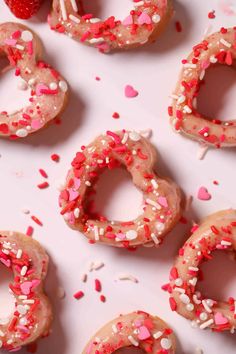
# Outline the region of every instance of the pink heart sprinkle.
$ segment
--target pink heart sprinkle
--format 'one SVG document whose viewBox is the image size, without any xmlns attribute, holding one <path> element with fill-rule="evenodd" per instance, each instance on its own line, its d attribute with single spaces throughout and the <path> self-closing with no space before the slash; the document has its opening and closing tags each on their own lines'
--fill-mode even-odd
<svg viewBox="0 0 236 354">
<path fill-rule="evenodd" d="M 32 119 L 31 126 L 32 128 L 38 130 L 36 129 L 40 129 L 41 128 L 43 124 L 42 123 L 39 119 L 34 119 L 33 121 Z"/>
<path fill-rule="evenodd" d="M 24 295 L 29 295 L 32 287 L 32 282 L 28 281 L 25 282 L 20 285 L 21 290 Z"/>
<path fill-rule="evenodd" d="M 151 336 L 149 331 L 147 327 L 145 326 L 141 326 L 139 329 L 138 338 L 141 340 L 145 340 L 149 338 Z"/>
<path fill-rule="evenodd" d="M 69 189 L 69 201 L 72 201 L 76 199 L 79 195 L 80 194 L 76 191 L 72 189 Z"/>
<path fill-rule="evenodd" d="M 10 46 L 15 46 L 17 42 L 17 40 L 16 39 L 12 39 L 10 38 L 5 40 L 5 44 L 6 44 Z"/>
<path fill-rule="evenodd" d="M 218 325 L 223 325 L 228 323 L 229 322 L 227 318 L 223 316 L 223 314 L 219 312 L 217 312 L 214 316 L 215 324 Z"/>
<path fill-rule="evenodd" d="M 49 89 L 48 86 L 47 86 L 44 84 L 38 84 L 36 87 L 36 94 L 37 96 L 41 96 L 42 95 L 41 90 L 48 90 Z"/>
<path fill-rule="evenodd" d="M 168 207 L 168 203 L 166 198 L 161 196 L 159 197 L 158 198 L 158 203 L 162 206 L 166 208 Z"/>
<path fill-rule="evenodd" d="M 0 258 L 0 260 L 5 266 L 9 268 L 11 266 L 11 262 L 8 258 L 8 260 L 3 259 L 5 258 Z"/>
<path fill-rule="evenodd" d="M 135 320 L 134 323 L 135 327 L 137 328 L 141 327 L 141 326 L 143 322 L 140 320 Z"/>
<path fill-rule="evenodd" d="M 126 238 L 126 235 L 122 233 L 118 233 L 116 236 L 118 239 L 123 240 Z"/>
<path fill-rule="evenodd" d="M 40 283 L 41 281 L 38 279 L 33 279 L 32 282 L 32 288 L 33 288 L 37 287 Z"/>
<path fill-rule="evenodd" d="M 127 16 L 125 19 L 124 19 L 122 23 L 124 26 L 128 26 L 133 24 L 133 19 L 132 15 Z"/>
<path fill-rule="evenodd" d="M 150 17 L 147 13 L 143 12 L 142 12 L 140 16 L 138 18 L 138 24 L 140 25 L 147 24 L 151 24 L 152 22 L 151 18 Z"/>
<path fill-rule="evenodd" d="M 74 178 L 74 185 L 77 190 L 79 188 L 81 184 L 81 180 L 78 178 Z"/>
<path fill-rule="evenodd" d="M 212 196 L 211 195 L 208 191 L 207 188 L 203 187 L 200 187 L 198 191 L 198 192 L 197 196 L 199 200 L 201 200 L 205 201 L 210 200 Z"/>
<path fill-rule="evenodd" d="M 133 98 L 137 96 L 138 96 L 138 91 L 137 91 L 130 85 L 126 85 L 125 88 L 125 96 L 128 98 Z"/>
</svg>

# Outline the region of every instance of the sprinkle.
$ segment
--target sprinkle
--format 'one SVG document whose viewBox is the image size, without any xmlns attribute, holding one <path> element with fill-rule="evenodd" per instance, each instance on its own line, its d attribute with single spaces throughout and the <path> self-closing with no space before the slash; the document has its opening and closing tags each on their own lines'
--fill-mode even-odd
<svg viewBox="0 0 236 354">
<path fill-rule="evenodd" d="M 166 338 L 162 338 L 160 343 L 162 348 L 166 350 L 170 349 L 172 345 L 172 343 L 170 339 Z"/>
<path fill-rule="evenodd" d="M 28 134 L 27 130 L 25 129 L 18 129 L 16 132 L 16 136 L 21 137 L 19 138 L 23 138 L 27 136 Z"/>
<path fill-rule="evenodd" d="M 93 262 L 92 270 L 99 270 L 104 267 L 104 263 L 101 261 L 97 261 L 99 262 Z"/>
<path fill-rule="evenodd" d="M 21 275 L 24 276 L 26 275 L 28 269 L 27 266 L 23 266 L 21 270 Z"/>
<path fill-rule="evenodd" d="M 100 301 L 104 303 L 105 301 L 106 303 L 106 297 L 104 295 L 100 295 Z"/>
<path fill-rule="evenodd" d="M 43 224 L 36 216 L 32 215 L 31 218 L 34 222 L 40 226 L 43 226 Z"/>
<path fill-rule="evenodd" d="M 128 98 L 132 98 L 137 97 L 139 93 L 138 92 L 138 91 L 133 88 L 134 87 L 130 85 L 126 85 L 125 88 L 125 96 Z"/>
<path fill-rule="evenodd" d="M 78 300 L 82 298 L 83 296 L 84 298 L 84 292 L 83 291 L 80 291 L 76 292 L 73 296 L 74 298 Z"/>
<path fill-rule="evenodd" d="M 135 277 L 127 273 L 122 273 L 118 275 L 118 279 L 121 280 L 127 280 L 131 281 L 135 283 L 138 283 L 138 279 Z"/>
<path fill-rule="evenodd" d="M 206 300 L 202 300 L 202 304 L 204 308 L 208 313 L 212 313 L 212 310 L 208 305 Z"/>
<path fill-rule="evenodd" d="M 152 206 L 153 206 L 158 210 L 162 209 L 161 208 L 161 206 L 156 202 L 150 199 L 146 199 L 146 203 Z"/>
<path fill-rule="evenodd" d="M 154 333 L 153 336 L 155 339 L 159 339 L 163 334 L 163 333 L 164 332 L 158 331 Z"/>
<path fill-rule="evenodd" d="M 82 282 L 86 282 L 87 280 L 87 275 L 85 272 L 83 275 L 82 273 L 81 280 Z"/>
<path fill-rule="evenodd" d="M 96 224 L 94 227 L 94 237 L 96 241 L 99 241 L 100 237 L 99 236 L 98 226 Z"/>
<path fill-rule="evenodd" d="M 57 296 L 60 300 L 61 299 L 65 298 L 65 291 L 63 287 L 59 286 L 57 289 Z"/>
<path fill-rule="evenodd" d="M 76 0 L 70 0 L 72 7 L 75 12 L 78 12 L 78 9 L 77 5 Z"/>
<path fill-rule="evenodd" d="M 120 117 L 120 116 L 118 112 L 114 112 L 112 116 L 114 119 L 119 119 Z"/>
<path fill-rule="evenodd" d="M 95 289 L 97 292 L 101 292 L 102 286 L 100 281 L 101 280 L 95 279 Z"/>
<path fill-rule="evenodd" d="M 44 171 L 46 170 L 40 169 L 39 168 L 39 173 L 40 173 L 42 177 L 47 178 L 48 178 L 48 176 L 46 172 Z"/>
<path fill-rule="evenodd" d="M 29 42 L 33 40 L 33 36 L 32 32 L 31 32 L 27 30 L 23 31 L 22 31 L 21 35 L 21 39 L 26 42 Z"/>
<path fill-rule="evenodd" d="M 182 33 L 182 26 L 180 22 L 181 21 L 176 21 L 175 24 L 176 31 L 180 33 L 181 31 Z"/>
<path fill-rule="evenodd" d="M 231 43 L 230 43 L 223 38 L 221 38 L 220 40 L 220 44 L 221 43 L 225 46 L 229 48 L 232 46 Z"/>
<path fill-rule="evenodd" d="M 60 158 L 60 156 L 59 155 L 54 153 L 54 154 L 51 155 L 51 160 L 55 162 L 59 162 Z"/>
<path fill-rule="evenodd" d="M 204 329 L 208 327 L 214 323 L 214 320 L 213 319 L 209 319 L 209 320 L 203 323 L 199 326 L 200 329 Z"/>
<path fill-rule="evenodd" d="M 37 185 L 38 188 L 40 189 L 44 189 L 48 187 L 49 187 L 49 183 L 45 181 L 46 182 L 43 182 Z"/>
<path fill-rule="evenodd" d="M 197 196 L 199 200 L 207 201 L 211 199 L 212 197 L 210 193 L 208 191 L 206 187 L 200 187 L 198 191 Z"/>
<path fill-rule="evenodd" d="M 197 155 L 197 159 L 202 160 L 203 160 L 209 148 L 206 144 L 200 144 L 199 151 L 198 149 Z"/>
<path fill-rule="evenodd" d="M 62 18 L 65 22 L 67 19 L 67 14 L 66 10 L 65 1 L 63 0 L 59 0 L 59 2 L 62 14 Z"/>
<path fill-rule="evenodd" d="M 137 347 L 139 346 L 139 342 L 134 339 L 133 336 L 129 335 L 128 338 L 128 339 L 132 344 L 133 345 Z"/>
<path fill-rule="evenodd" d="M 16 256 L 17 259 L 20 259 L 22 255 L 23 252 L 22 249 L 18 249 Z"/>
<path fill-rule="evenodd" d="M 80 19 L 72 14 L 69 14 L 69 16 L 70 20 L 71 20 L 76 23 L 79 24 L 80 23 Z"/>
<path fill-rule="evenodd" d="M 170 306 L 172 311 L 176 311 L 177 307 L 177 304 L 174 298 L 172 297 L 170 297 L 169 302 Z"/>
<path fill-rule="evenodd" d="M 155 244 L 158 245 L 160 244 L 160 241 L 157 236 L 153 233 L 151 233 L 151 237 Z"/>
<path fill-rule="evenodd" d="M 213 10 L 209 12 L 208 15 L 209 20 L 210 19 L 214 19 L 216 17 L 215 14 L 215 10 Z"/>
<path fill-rule="evenodd" d="M 33 234 L 34 229 L 33 228 L 32 226 L 28 226 L 26 233 L 26 235 L 31 237 Z"/>
</svg>

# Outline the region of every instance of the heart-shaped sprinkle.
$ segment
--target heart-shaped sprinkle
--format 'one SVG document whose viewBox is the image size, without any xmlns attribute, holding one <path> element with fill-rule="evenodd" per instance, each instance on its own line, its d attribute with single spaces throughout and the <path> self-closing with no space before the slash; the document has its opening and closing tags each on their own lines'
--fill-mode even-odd
<svg viewBox="0 0 236 354">
<path fill-rule="evenodd" d="M 29 295 L 32 287 L 32 282 L 28 281 L 25 282 L 20 285 L 21 290 L 24 295 Z"/>
<path fill-rule="evenodd" d="M 72 190 L 74 189 L 69 189 L 69 201 L 72 201 L 76 199 L 79 195 L 78 191 Z"/>
<path fill-rule="evenodd" d="M 208 191 L 206 187 L 200 187 L 198 191 L 198 192 L 197 196 L 199 200 L 201 200 L 206 201 L 211 199 L 212 197 L 210 193 Z"/>
<path fill-rule="evenodd" d="M 138 339 L 139 338 L 141 340 L 145 340 L 149 338 L 151 336 L 149 331 L 147 327 L 146 326 L 143 326 L 139 327 Z"/>
<path fill-rule="evenodd" d="M 122 23 L 124 26 L 128 26 L 133 24 L 133 19 L 132 15 L 127 16 L 125 19 L 124 19 Z"/>
<path fill-rule="evenodd" d="M 228 323 L 229 322 L 227 318 L 225 317 L 224 316 L 222 313 L 218 312 L 214 315 L 215 324 L 218 325 L 223 325 Z"/>
<path fill-rule="evenodd" d="M 168 207 L 168 203 L 166 198 L 162 196 L 161 196 L 159 197 L 158 198 L 158 203 L 162 206 L 166 208 Z"/>
<path fill-rule="evenodd" d="M 5 260 L 4 258 L 0 258 L 1 263 L 5 265 L 5 266 L 9 268 L 11 265 L 11 261 L 9 259 Z"/>
<path fill-rule="evenodd" d="M 36 129 L 40 129 L 41 128 L 43 124 L 40 119 L 34 119 L 33 121 L 32 119 L 31 126 L 32 128 L 38 130 Z"/>
<path fill-rule="evenodd" d="M 151 24 L 152 22 L 151 18 L 150 17 L 147 13 L 143 12 L 142 12 L 140 16 L 138 18 L 138 24 L 140 25 L 147 24 Z"/>
<path fill-rule="evenodd" d="M 130 85 L 126 85 L 125 88 L 125 96 L 128 98 L 134 98 L 134 97 L 138 96 L 138 91 L 133 88 L 134 87 Z"/>
<path fill-rule="evenodd" d="M 36 91 L 35 91 L 37 96 L 41 96 L 43 93 L 40 91 L 44 90 L 48 90 L 49 89 L 48 86 L 47 86 L 44 84 L 38 84 L 36 87 Z"/>
</svg>

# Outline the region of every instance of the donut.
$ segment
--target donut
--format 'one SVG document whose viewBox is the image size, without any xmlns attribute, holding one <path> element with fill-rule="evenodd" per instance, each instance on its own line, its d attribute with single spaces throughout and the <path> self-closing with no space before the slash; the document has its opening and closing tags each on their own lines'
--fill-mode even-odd
<svg viewBox="0 0 236 354">
<path fill-rule="evenodd" d="M 172 270 L 171 268 L 169 290 L 171 294 L 170 299 L 170 305 L 172 310 L 177 312 L 184 317 L 192 321 L 193 326 L 197 326 L 201 329 L 209 328 L 216 332 L 227 331 L 233 331 L 236 326 L 236 300 L 232 296 L 226 301 L 220 301 L 213 299 L 205 298 L 197 289 L 197 284 L 201 273 L 200 268 L 201 263 L 212 259 L 213 255 L 213 251 L 219 250 L 231 252 L 236 250 L 236 210 L 231 209 L 212 214 L 205 219 L 191 236 L 180 250 L 179 255 Z"/>
<path fill-rule="evenodd" d="M 82 146 L 81 151 L 77 153 L 71 164 L 72 167 L 68 173 L 65 184 L 60 193 L 59 202 L 61 209 L 61 213 L 69 226 L 83 233 L 89 239 L 91 243 L 99 242 L 118 247 L 126 247 L 142 245 L 147 243 L 151 244 L 160 245 L 164 237 L 174 226 L 180 218 L 181 210 L 181 196 L 179 188 L 172 182 L 166 179 L 161 178 L 154 173 L 154 165 L 156 161 L 156 151 L 149 141 L 137 132 L 121 130 L 117 132 L 107 131 L 105 135 L 101 135 L 86 147 Z M 94 195 L 96 183 L 100 174 L 107 169 L 111 170 L 117 167 L 125 167 L 131 175 L 134 184 L 143 194 L 144 199 L 143 206 L 143 213 L 133 221 L 124 222 L 120 221 L 109 221 L 104 216 L 96 214 L 91 208 L 92 204 L 91 198 Z"/>
<path fill-rule="evenodd" d="M 10 351 L 14 351 L 41 338 L 49 334 L 50 327 L 52 319 L 52 311 L 51 306 L 47 297 L 44 293 L 43 283 L 47 273 L 48 263 L 48 256 L 45 251 L 39 243 L 28 236 L 18 232 L 0 231 L 0 262 L 13 272 L 13 280 L 9 285 L 9 290 L 14 298 L 15 306 L 14 313 L 7 318 L 0 318 L 0 347 Z"/>
<path fill-rule="evenodd" d="M 187 59 L 182 60 L 183 68 L 176 88 L 174 93 L 171 97 L 173 98 L 173 102 L 169 109 L 170 122 L 175 131 L 197 141 L 202 142 L 210 146 L 218 148 L 223 147 L 231 147 L 236 146 L 236 120 L 226 121 L 222 121 L 216 118 L 205 117 L 198 112 L 197 107 L 197 97 L 207 69 L 211 66 L 218 64 L 233 66 L 236 58 L 236 27 L 227 29 L 223 28 L 219 31 L 206 38 L 200 43 L 194 46 L 192 52 Z"/>
<path fill-rule="evenodd" d="M 125 315 L 121 315 L 104 326 L 93 336 L 81 354 L 110 354 L 114 353 L 119 349 L 132 346 L 133 347 L 138 347 L 144 351 L 144 353 L 155 354 L 171 354 L 175 353 L 175 337 L 173 332 L 163 320 L 159 318 L 142 311 L 138 311 Z"/>
<path fill-rule="evenodd" d="M 15 75 L 21 77 L 31 89 L 31 94 L 29 100 L 29 104 L 23 108 L 13 112 L 4 111 L 0 112 L 0 137 L 9 137 L 13 139 L 19 138 L 23 138 L 37 131 L 46 125 L 62 111 L 66 103 L 68 86 L 66 82 L 57 71 L 44 62 L 40 60 L 42 49 L 40 41 L 30 29 L 20 24 L 8 22 L 0 25 L 0 56 L 5 56 L 8 58 L 10 65 L 15 71 Z"/>
<path fill-rule="evenodd" d="M 134 1 L 134 8 L 123 21 L 117 20 L 112 16 L 104 20 L 95 17 L 91 14 L 86 14 L 83 10 L 83 0 L 53 0 L 52 10 L 48 18 L 51 29 L 55 30 L 61 33 L 65 33 L 81 42 L 97 48 L 102 52 L 108 52 L 115 49 L 128 49 L 140 46 L 146 43 L 154 41 L 160 33 L 164 30 L 172 15 L 173 11 L 171 0 L 148 0 Z"/>
</svg>

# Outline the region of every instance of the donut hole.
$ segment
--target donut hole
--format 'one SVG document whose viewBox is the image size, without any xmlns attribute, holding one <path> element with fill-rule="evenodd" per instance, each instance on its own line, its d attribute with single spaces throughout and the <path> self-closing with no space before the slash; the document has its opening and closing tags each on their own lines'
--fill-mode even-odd
<svg viewBox="0 0 236 354">
<path fill-rule="evenodd" d="M 94 17 L 97 17 L 101 19 L 105 19 L 111 16 L 115 16 L 116 19 L 123 19 L 127 17 L 132 9 L 133 9 L 132 4 L 132 2 L 123 1 L 117 0 L 108 0 L 110 1 L 104 0 L 98 0 L 88 1 L 84 0 L 83 2 L 84 12 L 93 14 Z"/>
<path fill-rule="evenodd" d="M 197 101 L 197 108 L 198 112 L 208 120 L 217 119 L 224 121 L 232 120 L 236 119 L 235 108 L 236 86 L 236 71 L 234 67 L 232 66 L 221 65 L 219 64 L 210 66 L 206 71 L 205 77 L 200 89 Z"/>
<path fill-rule="evenodd" d="M 14 311 L 14 303 L 15 299 L 13 295 L 9 293 L 9 283 L 13 283 L 13 275 L 11 271 L 5 266 L 1 264 L 0 267 L 0 280 L 1 278 L 0 285 L 0 295 L 1 299 L 0 304 L 0 321 L 11 316 Z"/>
<path fill-rule="evenodd" d="M 96 219 L 97 214 L 104 216 L 110 220 L 119 220 L 126 221 L 135 219 L 142 212 L 141 208 L 143 196 L 141 192 L 134 186 L 130 175 L 125 168 L 117 168 L 110 170 L 106 169 L 101 173 L 95 186 L 96 193 L 84 199 L 88 201 L 86 212 L 92 219 Z"/>
<path fill-rule="evenodd" d="M 11 113 L 27 105 L 29 102 L 28 100 L 30 95 L 29 94 L 31 90 L 22 88 L 28 88 L 28 87 L 21 77 L 15 75 L 15 69 L 9 66 L 9 61 L 5 55 L 0 58 L 0 81 L 1 93 L 0 108 L 0 112 L 5 111 Z"/>
<path fill-rule="evenodd" d="M 198 283 L 198 289 L 204 297 L 210 298 L 216 300 L 222 300 L 226 301 L 229 297 L 236 293 L 236 281 L 235 262 L 235 258 L 236 254 L 222 251 L 216 251 L 212 253 L 213 259 L 209 261 L 202 264 L 201 269 L 203 276 L 203 280 Z"/>
<path fill-rule="evenodd" d="M 145 352 L 145 351 L 139 348 L 136 348 L 132 346 L 133 347 L 128 347 L 120 349 L 114 352 L 116 354 L 144 354 Z"/>
</svg>

